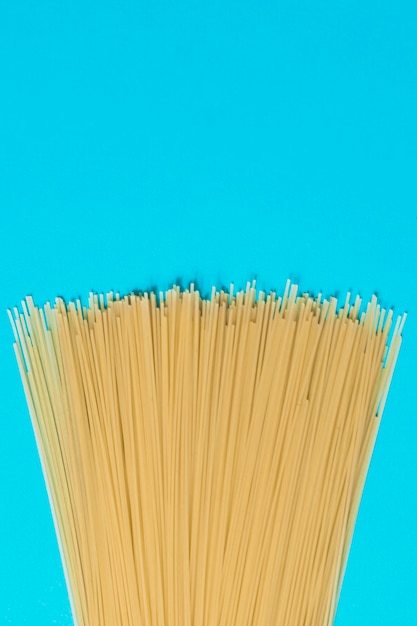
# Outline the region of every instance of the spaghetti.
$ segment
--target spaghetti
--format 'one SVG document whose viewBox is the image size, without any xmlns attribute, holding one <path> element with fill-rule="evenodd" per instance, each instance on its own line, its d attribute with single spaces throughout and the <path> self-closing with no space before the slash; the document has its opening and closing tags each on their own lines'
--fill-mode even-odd
<svg viewBox="0 0 417 626">
<path fill-rule="evenodd" d="M 203 299 L 193 285 L 183 292 L 176 286 L 164 294 L 90 295 L 88 306 L 59 299 L 39 309 L 29 296 L 10 316 L 15 336 L 15 350 L 42 462 L 76 626 L 169 626 L 332 625 L 364 481 L 400 345 L 405 316 L 398 318 L 387 348 L 393 312 L 382 310 L 374 296 L 362 314 L 360 298 L 337 309 L 337 300 L 298 294 L 296 285 L 287 284 L 283 297 L 256 292 L 254 283 L 238 293 L 213 290 L 210 299 Z"/>
</svg>

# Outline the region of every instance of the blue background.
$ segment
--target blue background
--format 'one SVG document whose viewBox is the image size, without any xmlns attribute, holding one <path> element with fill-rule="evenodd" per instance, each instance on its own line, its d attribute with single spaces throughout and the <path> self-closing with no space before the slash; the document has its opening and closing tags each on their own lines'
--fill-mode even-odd
<svg viewBox="0 0 417 626">
<path fill-rule="evenodd" d="M 336 626 L 416 624 L 417 604 L 416 468 L 417 242 L 417 4 L 413 1 L 232 1 L 190 2 L 180 0 L 101 2 L 3 0 L 0 10 L 0 255 L 1 435 L 0 623 L 36 626 L 70 626 L 71 618 L 56 541 L 29 418 L 12 349 L 12 334 L 4 311 L 30 293 L 41 303 L 57 295 L 86 297 L 90 289 L 127 291 L 154 285 L 164 289 L 180 277 L 184 283 L 196 278 L 204 290 L 233 281 L 238 287 L 257 276 L 259 287 L 283 289 L 287 276 L 299 282 L 302 289 L 343 295 L 349 288 L 367 298 L 376 291 L 384 305 L 409 313 L 403 344 L 367 482 L 337 616 Z"/>
</svg>

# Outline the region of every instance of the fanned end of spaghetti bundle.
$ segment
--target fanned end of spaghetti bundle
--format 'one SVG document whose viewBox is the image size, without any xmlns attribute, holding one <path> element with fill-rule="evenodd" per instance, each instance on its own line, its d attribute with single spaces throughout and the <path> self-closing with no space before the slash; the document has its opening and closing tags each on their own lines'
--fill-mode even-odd
<svg viewBox="0 0 417 626">
<path fill-rule="evenodd" d="M 90 295 L 88 306 L 60 299 L 39 309 L 30 297 L 10 314 L 17 358 L 39 450 L 64 565 L 75 623 L 79 626 L 171 626 L 238 626 L 274 624 L 323 626 L 332 624 L 365 478 L 400 345 L 405 315 L 391 328 L 393 312 L 383 310 L 374 296 L 362 313 L 360 298 L 339 307 L 336 299 L 298 295 L 297 287 L 288 283 L 282 296 L 256 291 L 254 283 L 238 293 L 213 290 L 210 298 L 203 298 L 193 284 L 185 291 L 175 286 L 164 293 Z"/>
</svg>

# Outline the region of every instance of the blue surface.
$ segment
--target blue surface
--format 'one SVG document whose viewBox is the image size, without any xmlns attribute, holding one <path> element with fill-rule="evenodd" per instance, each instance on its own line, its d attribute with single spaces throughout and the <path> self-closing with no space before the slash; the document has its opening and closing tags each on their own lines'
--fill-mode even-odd
<svg viewBox="0 0 417 626">
<path fill-rule="evenodd" d="M 367 298 L 376 290 L 383 304 L 409 313 L 403 344 L 365 490 L 336 621 L 336 626 L 416 625 L 417 603 L 416 469 L 417 239 L 417 8 L 416 2 L 231 2 L 62 2 L 2 1 L 0 11 L 0 255 L 1 286 L 0 317 L 1 373 L 0 460 L 1 466 L 0 623 L 36 626 L 70 626 L 71 618 L 53 527 L 28 415 L 12 349 L 12 337 L 5 311 L 30 293 L 41 303 L 57 295 L 86 297 L 90 289 L 126 291 L 155 284 L 164 289 L 177 279 L 198 279 L 204 289 L 234 281 L 238 287 L 257 276 L 259 287 L 283 288 L 287 276 L 299 282 L 303 289 L 343 295 L 349 288 Z"/>
</svg>

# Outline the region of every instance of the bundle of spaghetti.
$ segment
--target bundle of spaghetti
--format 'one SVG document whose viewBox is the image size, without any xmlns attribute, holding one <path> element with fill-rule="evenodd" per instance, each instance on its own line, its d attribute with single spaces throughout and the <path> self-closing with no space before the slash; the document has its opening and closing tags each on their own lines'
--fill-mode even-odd
<svg viewBox="0 0 417 626">
<path fill-rule="evenodd" d="M 38 309 L 30 296 L 10 316 L 15 335 L 15 350 L 32 420 L 55 524 L 76 626 L 263 626 L 267 624 L 324 626 L 332 624 L 363 487 L 400 344 L 405 315 L 391 329 L 393 312 L 384 310 L 373 296 L 363 313 L 360 297 L 339 307 L 336 299 L 298 295 L 297 286 L 288 284 L 282 297 L 257 291 L 254 282 L 241 292 L 214 291 L 204 299 L 192 283 L 185 291 L 176 286 L 164 293 L 90 295 L 87 307 L 78 300 L 67 305 L 62 299 Z"/>
</svg>

